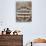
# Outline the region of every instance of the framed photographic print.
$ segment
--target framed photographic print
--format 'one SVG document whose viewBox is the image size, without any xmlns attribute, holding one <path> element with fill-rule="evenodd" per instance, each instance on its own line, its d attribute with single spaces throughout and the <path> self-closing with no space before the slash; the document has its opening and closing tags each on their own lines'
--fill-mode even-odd
<svg viewBox="0 0 46 46">
<path fill-rule="evenodd" d="M 30 1 L 31 2 L 27 1 L 22 1 L 24 2 L 16 2 L 16 22 L 31 22 L 32 20 L 32 2 Z"/>
</svg>

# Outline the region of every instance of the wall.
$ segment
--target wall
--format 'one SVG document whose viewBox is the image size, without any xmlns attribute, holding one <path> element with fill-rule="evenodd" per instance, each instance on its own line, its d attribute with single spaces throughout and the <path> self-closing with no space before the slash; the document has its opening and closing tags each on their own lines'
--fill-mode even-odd
<svg viewBox="0 0 46 46">
<path fill-rule="evenodd" d="M 15 29 L 19 29 L 22 30 L 23 34 L 24 34 L 23 37 L 24 38 L 23 42 L 25 45 L 26 42 L 31 40 L 31 35 L 32 27 L 32 23 L 27 23 L 29 22 L 25 23 L 17 23 L 16 20 L 15 15 L 16 17 L 16 1 L 18 0 L 0 0 L 0 31 L 3 30 L 3 29 L 9 27 L 13 32 Z M 22 1 L 23 0 L 21 0 L 21 1 Z M 24 0 L 24 1 L 25 1 L 26 0 Z M 30 35 L 30 36 L 29 37 L 29 35 Z M 27 38 L 27 36 L 28 36 L 28 37 Z"/>
<path fill-rule="evenodd" d="M 1 27 L 4 28 L 8 27 L 13 30 L 14 28 L 14 31 L 17 27 L 17 29 L 21 29 L 23 31 L 24 37 L 24 43 L 33 39 L 37 37 L 41 37 L 45 38 L 46 36 L 46 7 L 45 3 L 46 5 L 46 0 L 42 1 L 44 0 L 32 0 L 32 15 L 33 19 L 32 17 L 32 23 L 16 23 L 15 17 L 16 15 L 15 11 L 16 9 L 15 4 L 15 0 L 0 0 L 0 29 Z M 2 22 L 2 26 L 1 24 Z"/>
<path fill-rule="evenodd" d="M 33 1 L 32 6 L 32 18 L 33 16 L 32 20 L 33 18 L 32 27 L 33 27 L 32 30 L 33 32 L 32 37 L 33 39 L 38 37 L 45 38 L 46 40 L 46 0 L 33 0 L 32 3 Z"/>
</svg>

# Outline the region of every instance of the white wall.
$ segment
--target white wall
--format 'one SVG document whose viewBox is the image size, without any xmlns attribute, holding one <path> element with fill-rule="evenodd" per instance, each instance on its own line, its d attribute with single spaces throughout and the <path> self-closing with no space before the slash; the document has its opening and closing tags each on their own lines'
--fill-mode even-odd
<svg viewBox="0 0 46 46">
<path fill-rule="evenodd" d="M 46 37 L 46 0 L 32 0 L 32 23 L 16 23 L 15 17 L 16 15 L 15 9 L 16 11 L 15 2 L 17 1 L 13 0 L 0 0 L 0 28 L 1 30 L 1 26 L 3 28 L 9 27 L 9 28 L 13 30 L 14 28 L 15 31 L 16 28 L 20 28 L 22 31 L 24 35 L 23 37 L 24 39 L 24 43 L 26 43 L 28 41 L 33 39 L 37 37 Z M 1 25 L 2 22 L 2 26 Z M 12 29 L 12 28 L 13 28 L 13 29 Z"/>
<path fill-rule="evenodd" d="M 46 46 L 46 43 L 33 43 L 33 46 Z"/>
<path fill-rule="evenodd" d="M 23 34 L 24 34 L 23 37 L 24 38 L 23 41 L 24 45 L 27 41 L 31 40 L 31 35 L 32 27 L 32 23 L 27 23 L 29 22 L 25 23 L 17 23 L 16 20 L 16 16 L 15 18 L 16 14 L 16 1 L 19 1 L 17 0 L 0 0 L 0 31 L 4 28 L 5 28 L 9 27 L 13 32 L 15 29 L 19 29 L 22 30 Z M 22 1 L 23 0 L 21 0 L 21 1 Z M 26 0 L 24 0 L 24 1 L 25 1 Z M 2 24 L 2 25 L 1 26 L 1 24 Z M 29 35 L 30 35 L 30 36 L 29 37 Z"/>
<path fill-rule="evenodd" d="M 46 36 L 46 0 L 33 0 L 32 3 L 33 1 L 32 6 L 32 14 L 33 18 L 31 19 L 33 19 L 32 26 L 32 30 L 34 34 L 32 34 L 32 38 L 41 37 L 45 38 Z"/>
</svg>

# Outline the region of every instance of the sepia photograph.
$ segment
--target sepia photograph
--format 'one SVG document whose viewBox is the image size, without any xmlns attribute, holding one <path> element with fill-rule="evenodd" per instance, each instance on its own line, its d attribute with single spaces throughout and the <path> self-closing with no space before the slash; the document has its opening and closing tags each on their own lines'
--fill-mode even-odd
<svg viewBox="0 0 46 46">
<path fill-rule="evenodd" d="M 30 1 L 25 1 L 21 2 L 16 2 L 16 22 L 32 22 L 32 2 Z"/>
</svg>

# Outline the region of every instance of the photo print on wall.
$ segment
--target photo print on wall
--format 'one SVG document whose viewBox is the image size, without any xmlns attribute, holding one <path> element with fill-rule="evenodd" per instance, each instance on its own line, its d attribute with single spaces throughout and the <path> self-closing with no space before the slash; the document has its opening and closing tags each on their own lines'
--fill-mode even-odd
<svg viewBox="0 0 46 46">
<path fill-rule="evenodd" d="M 31 2 L 27 1 L 22 1 L 24 2 L 16 2 L 16 22 L 32 22 L 32 2 L 30 1 Z"/>
</svg>

